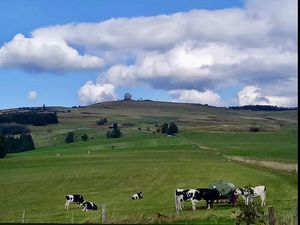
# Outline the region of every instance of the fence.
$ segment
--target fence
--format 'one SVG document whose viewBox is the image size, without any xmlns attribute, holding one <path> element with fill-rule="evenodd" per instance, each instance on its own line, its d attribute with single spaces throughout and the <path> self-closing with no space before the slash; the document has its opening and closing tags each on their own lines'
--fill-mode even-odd
<svg viewBox="0 0 300 225">
<path fill-rule="evenodd" d="M 267 208 L 268 215 L 267 216 L 267 224 L 270 225 L 281 224 L 276 217 L 275 211 L 272 205 Z M 107 221 L 107 211 L 106 204 L 101 204 L 101 212 L 100 219 L 99 223 L 104 224 L 108 223 L 107 222 L 111 223 L 111 221 Z M 159 213 L 157 213 L 156 220 L 157 218 L 157 222 L 162 222 L 162 219 L 168 218 L 168 217 Z M 294 217 L 294 223 L 292 224 L 298 225 L 298 208 L 297 206 Z M 25 219 L 26 211 L 27 210 L 23 209 L 21 219 L 21 223 L 25 223 L 26 221 Z M 73 225 L 75 221 L 74 214 L 73 212 L 71 215 L 71 222 Z M 156 207 L 145 207 L 145 206 L 141 208 L 145 208 L 142 210 L 153 209 L 159 209 Z M 176 208 L 174 207 L 164 207 L 164 209 L 169 208 Z M 178 215 L 173 218 L 171 215 L 171 219 L 172 217 L 173 219 L 177 217 L 178 219 Z M 143 219 L 140 215 L 138 218 L 139 219 Z M 123 210 L 119 210 L 117 211 L 121 211 Z M 124 210 L 125 212 L 125 207 Z M 152 221 L 147 221 L 150 222 Z"/>
</svg>

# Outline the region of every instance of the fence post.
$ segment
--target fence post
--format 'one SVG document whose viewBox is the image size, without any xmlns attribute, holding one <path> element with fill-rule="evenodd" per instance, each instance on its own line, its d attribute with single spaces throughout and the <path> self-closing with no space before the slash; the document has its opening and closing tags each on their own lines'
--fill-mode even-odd
<svg viewBox="0 0 300 225">
<path fill-rule="evenodd" d="M 102 224 L 105 224 L 106 218 L 106 208 L 105 204 L 102 204 Z"/>
<path fill-rule="evenodd" d="M 269 221 L 269 225 L 275 225 L 275 220 L 274 209 L 271 205 L 269 208 L 268 206 L 268 211 Z"/>
<path fill-rule="evenodd" d="M 74 214 L 72 213 L 71 222 L 73 225 L 74 221 Z"/>
<path fill-rule="evenodd" d="M 22 223 L 25 223 L 25 209 L 23 209 L 22 218 Z"/>
<path fill-rule="evenodd" d="M 296 207 L 295 220 L 295 225 L 298 225 L 298 206 Z"/>
</svg>

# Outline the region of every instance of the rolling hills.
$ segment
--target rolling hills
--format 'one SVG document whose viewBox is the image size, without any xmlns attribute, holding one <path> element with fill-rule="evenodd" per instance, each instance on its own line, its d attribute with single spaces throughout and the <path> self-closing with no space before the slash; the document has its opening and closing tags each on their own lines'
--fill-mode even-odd
<svg viewBox="0 0 300 225">
<path fill-rule="evenodd" d="M 234 224 L 234 212 L 238 209 L 220 203 L 210 210 L 204 209 L 204 202 L 200 202 L 197 212 L 191 211 L 191 206 L 188 202 L 184 211 L 177 216 L 175 212 L 174 197 L 174 189 L 179 188 L 206 187 L 211 183 L 220 180 L 230 181 L 238 186 L 263 184 L 267 186 L 267 206 L 274 206 L 278 221 L 292 222 L 296 207 L 298 191 L 297 164 L 298 146 L 297 142 L 298 128 L 298 115 L 296 110 L 286 111 L 260 111 L 238 110 L 194 104 L 173 103 L 146 101 L 116 101 L 96 104 L 85 107 L 48 107 L 48 111 L 57 111 L 59 123 L 45 126 L 29 126 L 36 146 L 36 150 L 10 155 L 0 160 L 0 176 L 1 184 L 0 199 L 7 204 L 0 205 L 0 222 L 21 222 L 22 210 L 26 209 L 26 222 L 59 223 L 101 223 L 101 211 L 83 212 L 72 205 L 69 211 L 64 211 L 64 196 L 68 194 L 81 193 L 89 200 L 94 201 L 101 209 L 101 203 L 107 206 L 107 223 L 163 223 Z M 107 118 L 110 123 L 118 123 L 122 132 L 122 138 L 106 139 L 107 125 L 95 125 L 100 118 Z M 176 122 L 180 132 L 173 137 L 154 132 L 164 122 Z M 74 131 L 77 138 L 75 142 L 70 144 L 63 143 L 68 131 Z M 132 193 L 143 190 L 144 199 L 136 201 L 129 200 Z M 81 134 L 88 134 L 89 140 L 85 142 L 80 140 Z M 259 132 L 250 132 L 252 127 L 257 127 Z M 251 159 L 257 163 L 246 163 Z M 279 165 L 289 165 L 288 169 Z M 258 164 L 267 161 L 268 165 Z M 243 204 L 240 198 L 239 204 Z"/>
</svg>

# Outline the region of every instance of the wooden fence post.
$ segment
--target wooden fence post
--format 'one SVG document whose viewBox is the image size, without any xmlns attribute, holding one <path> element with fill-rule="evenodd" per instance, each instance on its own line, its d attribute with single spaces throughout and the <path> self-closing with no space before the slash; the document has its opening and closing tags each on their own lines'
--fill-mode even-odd
<svg viewBox="0 0 300 225">
<path fill-rule="evenodd" d="M 106 208 L 105 204 L 102 204 L 102 224 L 105 224 L 106 220 Z"/>
<path fill-rule="evenodd" d="M 296 207 L 295 220 L 295 225 L 298 225 L 298 206 Z"/>
<path fill-rule="evenodd" d="M 25 209 L 23 209 L 22 218 L 22 223 L 25 223 Z"/>
<path fill-rule="evenodd" d="M 275 225 L 275 220 L 274 209 L 271 205 L 269 208 L 268 206 L 268 211 L 269 221 L 269 225 Z"/>
</svg>

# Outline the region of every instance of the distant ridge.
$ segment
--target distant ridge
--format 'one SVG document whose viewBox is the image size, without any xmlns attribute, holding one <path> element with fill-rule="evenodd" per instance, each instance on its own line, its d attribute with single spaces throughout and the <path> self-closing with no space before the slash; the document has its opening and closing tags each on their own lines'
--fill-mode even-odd
<svg viewBox="0 0 300 225">
<path fill-rule="evenodd" d="M 298 107 L 281 107 L 266 105 L 245 105 L 243 106 L 231 106 L 227 108 L 231 109 L 240 110 L 244 110 L 261 111 L 276 111 L 293 110 L 298 110 Z"/>
</svg>

